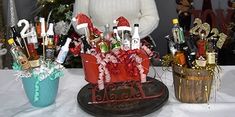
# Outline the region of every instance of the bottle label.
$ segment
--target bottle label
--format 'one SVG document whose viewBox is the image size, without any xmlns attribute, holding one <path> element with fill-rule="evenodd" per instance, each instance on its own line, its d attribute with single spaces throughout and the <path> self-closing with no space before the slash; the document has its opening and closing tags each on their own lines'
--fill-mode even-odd
<svg viewBox="0 0 235 117">
<path fill-rule="evenodd" d="M 67 55 L 68 51 L 64 51 L 62 49 L 59 53 L 57 58 L 56 61 L 61 64 L 64 62 Z"/>
<path fill-rule="evenodd" d="M 106 42 L 101 42 L 100 44 L 99 42 L 100 50 L 102 53 L 105 53 L 109 51 L 109 48 Z"/>
<path fill-rule="evenodd" d="M 18 61 L 22 68 L 22 69 L 26 70 L 30 68 L 30 64 L 26 57 L 24 56 L 18 56 Z"/>
<path fill-rule="evenodd" d="M 123 45 L 122 49 L 125 50 L 129 50 L 130 48 L 130 41 L 126 39 L 124 40 L 123 41 L 123 42 L 122 47 Z"/>
<path fill-rule="evenodd" d="M 140 39 L 138 38 L 134 38 L 132 40 L 131 47 L 132 51 L 134 49 L 140 49 Z"/>
<path fill-rule="evenodd" d="M 207 57 L 207 60 L 208 64 L 215 64 L 216 63 L 215 60 L 216 56 L 215 58 L 215 52 L 208 52 L 206 53 Z"/>
<path fill-rule="evenodd" d="M 47 48 L 46 51 L 46 59 L 50 60 L 54 60 L 55 54 L 55 49 L 53 48 Z"/>
<path fill-rule="evenodd" d="M 186 63 L 186 61 L 185 56 L 183 52 L 177 52 L 175 58 L 176 56 L 176 59 L 178 63 L 178 64 L 183 65 L 187 64 Z"/>
<path fill-rule="evenodd" d="M 32 68 L 33 66 L 34 68 L 40 66 L 40 63 L 38 58 L 37 60 L 33 60 L 29 61 L 29 62 Z"/>
<path fill-rule="evenodd" d="M 185 42 L 183 30 L 181 27 L 174 27 L 172 30 L 175 44 L 176 43 L 181 44 Z"/>
<path fill-rule="evenodd" d="M 197 58 L 196 63 L 197 65 L 201 67 L 205 67 L 206 65 L 207 60 L 206 62 L 206 60 L 198 59 Z"/>
</svg>

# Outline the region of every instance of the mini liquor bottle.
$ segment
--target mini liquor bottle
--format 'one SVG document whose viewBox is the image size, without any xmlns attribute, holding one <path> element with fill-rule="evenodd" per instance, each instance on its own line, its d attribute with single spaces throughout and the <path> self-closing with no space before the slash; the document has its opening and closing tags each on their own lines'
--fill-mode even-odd
<svg viewBox="0 0 235 117">
<path fill-rule="evenodd" d="M 31 67 L 27 57 L 26 56 L 22 51 L 20 47 L 16 45 L 13 39 L 14 38 L 10 38 L 8 41 L 8 42 L 11 47 L 10 51 L 12 55 L 14 60 L 20 65 L 23 70 L 29 70 Z"/>
<path fill-rule="evenodd" d="M 117 26 L 115 26 L 113 27 L 113 31 L 114 37 L 118 40 L 116 41 L 121 41 L 121 37 L 119 35 L 117 28 Z"/>
<path fill-rule="evenodd" d="M 130 38 L 131 35 L 129 31 L 125 30 L 124 33 L 124 38 L 122 40 L 122 47 L 120 47 L 124 50 L 130 50 L 131 48 L 131 36 Z"/>
<path fill-rule="evenodd" d="M 181 44 L 185 43 L 184 34 L 182 27 L 179 26 L 179 24 L 178 19 L 174 19 L 172 20 L 174 27 L 173 25 L 172 31 L 174 39 L 174 42 L 180 44 Z"/>
<path fill-rule="evenodd" d="M 21 45 L 22 41 L 20 34 L 16 31 L 16 27 L 14 26 L 12 26 L 11 29 L 14 41 L 16 44 L 17 45 L 21 47 L 22 48 L 23 48 L 22 43 Z"/>
<path fill-rule="evenodd" d="M 47 40 L 46 53 L 46 60 L 54 60 L 55 58 L 55 52 L 54 37 L 53 25 L 51 22 L 49 25 L 49 28 L 47 32 L 47 38 L 46 42 Z"/>
<path fill-rule="evenodd" d="M 109 24 L 106 24 L 105 27 L 105 31 L 103 33 L 105 41 L 110 41 L 111 37 L 110 29 L 108 28 L 110 28 Z"/>
<path fill-rule="evenodd" d="M 201 36 L 199 40 L 197 42 L 197 47 L 198 49 L 197 54 L 197 58 L 199 58 L 201 56 L 205 58 L 206 56 L 206 45 L 207 41 L 204 34 L 201 34 Z"/>
<path fill-rule="evenodd" d="M 194 65 L 193 64 L 196 58 L 196 52 L 194 52 L 190 51 L 189 47 L 187 46 L 186 45 L 183 49 L 185 54 L 185 58 L 187 65 L 188 68 L 192 68 Z"/>
<path fill-rule="evenodd" d="M 165 38 L 168 42 L 168 46 L 170 51 L 173 57 L 174 55 L 175 57 L 175 54 L 177 50 L 175 46 L 176 44 L 170 37 L 168 34 L 166 37 L 165 35 Z"/>
<path fill-rule="evenodd" d="M 27 48 L 28 46 L 30 56 L 29 59 L 30 66 L 34 68 L 37 67 L 41 66 L 40 65 L 40 63 L 39 58 L 40 58 L 36 50 L 35 49 L 34 44 L 32 43 L 28 43 Z"/>
<path fill-rule="evenodd" d="M 31 41 L 34 45 L 34 46 L 37 50 L 38 46 L 38 42 L 37 33 L 35 27 L 31 22 L 30 25 L 30 31 L 32 32 L 31 37 Z"/>
<path fill-rule="evenodd" d="M 113 29 L 113 37 L 111 41 L 111 49 L 117 49 L 121 48 L 121 44 L 120 40 L 121 40 L 120 36 L 118 35 L 118 31 L 116 26 L 114 26 Z"/>
<path fill-rule="evenodd" d="M 107 41 L 106 42 L 102 33 L 100 36 L 101 40 L 102 41 L 98 42 L 98 46 L 101 53 L 105 53 L 109 51 L 109 47 Z"/>
<path fill-rule="evenodd" d="M 207 47 L 206 52 L 206 54 L 207 64 L 211 65 L 215 65 L 216 63 L 216 57 L 215 46 L 213 40 L 214 40 L 212 36 L 212 39 L 208 39 Z"/>
<path fill-rule="evenodd" d="M 83 44 L 82 52 L 85 53 L 89 53 L 91 48 L 93 48 L 91 46 L 87 41 L 85 34 L 83 34 L 83 36 L 82 34 L 80 38 Z"/>
<path fill-rule="evenodd" d="M 207 41 L 204 34 L 202 33 L 200 36 L 200 38 L 197 42 L 197 47 L 198 49 L 196 57 L 197 55 L 196 59 L 197 57 L 196 62 L 197 66 L 201 67 L 205 67 L 206 65 L 207 60 L 206 59 L 206 47 Z"/>
<path fill-rule="evenodd" d="M 178 51 L 176 52 L 174 57 L 175 57 L 177 63 L 183 66 L 187 65 L 186 64 L 186 58 L 184 52 L 185 51 Z"/>
<path fill-rule="evenodd" d="M 61 64 L 64 63 L 65 60 L 69 50 L 69 45 L 71 41 L 71 39 L 69 38 L 67 38 L 65 45 L 62 46 L 60 51 L 56 59 L 56 63 L 57 62 Z"/>
<path fill-rule="evenodd" d="M 132 51 L 134 49 L 140 49 L 140 38 L 138 30 L 139 30 L 139 24 L 134 24 L 134 31 L 131 42 L 131 47 Z"/>
</svg>

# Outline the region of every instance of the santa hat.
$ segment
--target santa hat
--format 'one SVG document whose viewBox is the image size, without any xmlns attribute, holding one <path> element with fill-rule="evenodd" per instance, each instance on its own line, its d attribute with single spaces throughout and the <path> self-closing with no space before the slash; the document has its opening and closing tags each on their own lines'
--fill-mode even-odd
<svg viewBox="0 0 235 117">
<path fill-rule="evenodd" d="M 92 31 L 94 27 L 93 26 L 91 19 L 87 16 L 84 14 L 80 13 L 76 16 L 76 20 L 78 25 L 81 24 L 87 23 L 88 25 L 89 32 L 90 31 Z"/>
<path fill-rule="evenodd" d="M 114 21 L 115 24 L 117 21 L 117 29 L 120 30 L 127 30 L 131 31 L 131 29 L 130 25 L 128 21 L 125 17 L 121 16 L 117 19 L 115 20 Z"/>
</svg>

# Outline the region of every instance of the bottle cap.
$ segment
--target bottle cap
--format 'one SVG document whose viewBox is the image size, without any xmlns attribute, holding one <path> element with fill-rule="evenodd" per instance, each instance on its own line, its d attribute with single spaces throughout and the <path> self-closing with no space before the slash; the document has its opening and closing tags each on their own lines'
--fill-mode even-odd
<svg viewBox="0 0 235 117">
<path fill-rule="evenodd" d="M 134 24 L 134 27 L 139 27 L 139 24 Z"/>
<path fill-rule="evenodd" d="M 8 42 L 10 45 L 14 43 L 13 37 L 12 39 L 11 37 L 8 41 Z"/>
<path fill-rule="evenodd" d="M 178 19 L 174 19 L 172 20 L 173 24 L 178 24 L 178 22 L 179 24 Z"/>
</svg>

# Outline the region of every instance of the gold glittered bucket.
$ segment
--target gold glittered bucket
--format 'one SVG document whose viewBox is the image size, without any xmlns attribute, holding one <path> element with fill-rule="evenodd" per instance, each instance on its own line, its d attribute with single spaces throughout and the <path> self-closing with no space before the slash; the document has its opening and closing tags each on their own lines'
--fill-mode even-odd
<svg viewBox="0 0 235 117">
<path fill-rule="evenodd" d="M 174 84 L 175 96 L 179 101 L 186 103 L 207 103 L 209 100 L 211 89 L 212 82 L 214 74 L 213 76 L 210 71 L 203 69 L 204 70 L 199 70 L 187 68 L 184 68 L 175 64 L 174 63 L 172 67 L 173 71 L 173 80 Z"/>
</svg>

